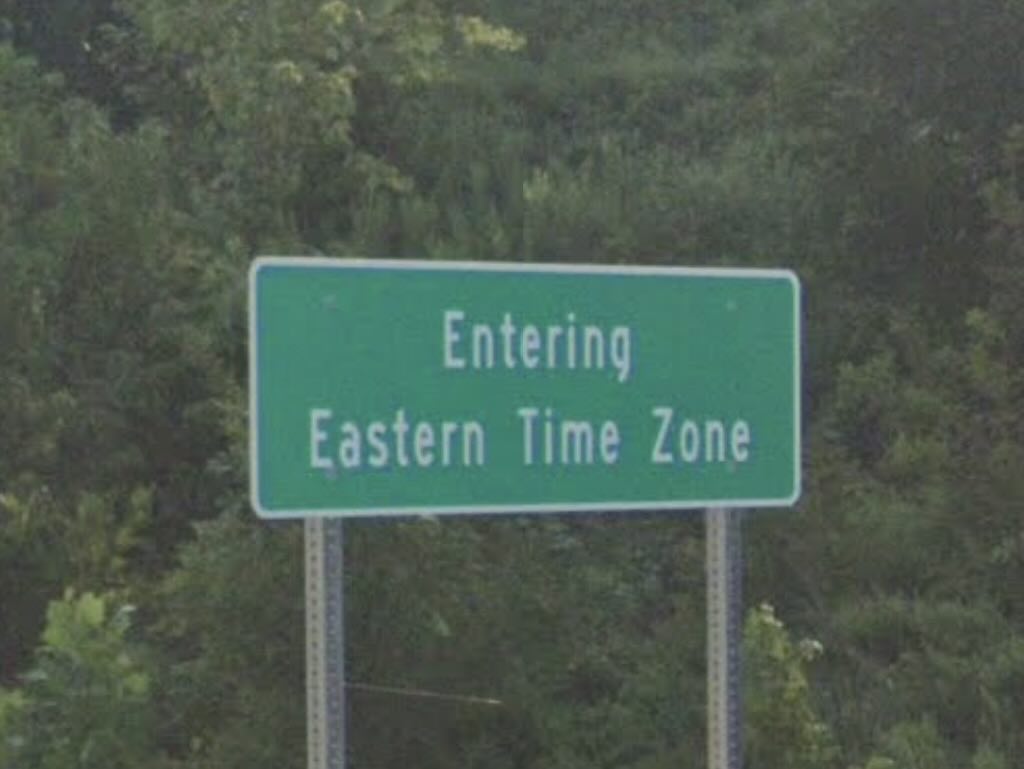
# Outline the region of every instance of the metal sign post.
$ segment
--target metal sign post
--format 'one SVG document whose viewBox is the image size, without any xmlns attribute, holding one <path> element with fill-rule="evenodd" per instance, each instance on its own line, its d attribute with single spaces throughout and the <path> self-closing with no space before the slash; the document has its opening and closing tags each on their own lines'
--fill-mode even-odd
<svg viewBox="0 0 1024 769">
<path fill-rule="evenodd" d="M 742 769 L 742 717 L 741 672 L 742 613 L 741 579 L 742 575 L 741 540 L 741 510 L 710 507 L 706 512 L 707 644 L 707 675 L 708 769 Z"/>
<path fill-rule="evenodd" d="M 345 763 L 342 562 L 342 518 L 364 516 L 707 509 L 708 745 L 710 769 L 741 769 L 740 676 L 741 608 L 740 508 L 792 506 L 800 495 L 801 284 L 789 270 L 260 257 L 249 272 L 250 474 L 252 507 L 264 519 L 305 518 L 306 541 L 309 740 L 309 769 L 342 769 Z"/>
<path fill-rule="evenodd" d="M 345 769 L 345 683 L 343 589 L 343 521 L 339 518 L 306 518 L 305 525 L 307 672 L 307 728 L 309 769 Z"/>
</svg>

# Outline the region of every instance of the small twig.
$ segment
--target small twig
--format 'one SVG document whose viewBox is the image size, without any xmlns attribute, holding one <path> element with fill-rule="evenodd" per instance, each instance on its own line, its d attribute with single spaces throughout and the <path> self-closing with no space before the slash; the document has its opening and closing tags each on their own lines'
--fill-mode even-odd
<svg viewBox="0 0 1024 769">
<path fill-rule="evenodd" d="M 494 698 L 442 693 L 425 690 L 383 686 L 353 682 L 346 682 L 345 685 L 347 689 L 400 696 L 443 700 L 490 706 L 503 706 L 503 702 Z"/>
</svg>

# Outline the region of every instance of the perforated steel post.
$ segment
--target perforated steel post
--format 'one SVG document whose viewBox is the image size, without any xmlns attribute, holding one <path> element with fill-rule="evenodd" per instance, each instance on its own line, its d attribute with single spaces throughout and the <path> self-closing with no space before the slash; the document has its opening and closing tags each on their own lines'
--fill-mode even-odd
<svg viewBox="0 0 1024 769">
<path fill-rule="evenodd" d="M 308 769 L 345 769 L 345 690 L 343 587 L 343 521 L 339 518 L 306 518 L 305 525 L 307 672 L 307 711 Z"/>
<path fill-rule="evenodd" d="M 723 508 L 711 508 L 706 511 L 707 644 L 707 689 L 708 761 L 709 769 L 742 769 L 742 703 L 741 680 L 742 598 L 741 511 Z"/>
</svg>

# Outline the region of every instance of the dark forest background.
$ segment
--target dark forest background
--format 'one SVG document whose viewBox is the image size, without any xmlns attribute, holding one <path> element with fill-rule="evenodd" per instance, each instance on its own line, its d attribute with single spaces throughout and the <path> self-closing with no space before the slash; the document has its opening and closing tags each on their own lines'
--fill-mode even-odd
<svg viewBox="0 0 1024 769">
<path fill-rule="evenodd" d="M 1024 3 L 1016 0 L 101 0 L 0 0 L 0 759 L 2 769 L 299 769 L 305 765 L 302 525 L 260 523 L 248 508 L 245 276 L 254 254 L 788 267 L 800 274 L 805 294 L 804 495 L 794 511 L 751 512 L 745 524 L 746 765 L 755 769 L 1009 769 L 1024 764 L 1024 62 Z M 370 769 L 694 769 L 705 766 L 703 526 L 699 515 L 627 515 L 368 520 L 347 524 L 348 669 L 354 683 L 496 698 L 502 706 L 351 691 L 350 765 Z"/>
</svg>

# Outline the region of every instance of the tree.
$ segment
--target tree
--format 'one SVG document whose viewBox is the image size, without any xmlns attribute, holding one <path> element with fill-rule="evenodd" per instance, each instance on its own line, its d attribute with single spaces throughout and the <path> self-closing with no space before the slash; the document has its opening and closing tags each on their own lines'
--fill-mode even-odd
<svg viewBox="0 0 1024 769">
<path fill-rule="evenodd" d="M 823 768 L 837 765 L 837 751 L 828 727 L 816 713 L 807 668 L 823 651 L 820 642 L 805 638 L 795 644 L 770 605 L 762 604 L 748 612 L 744 628 L 744 703 L 746 730 L 745 754 L 751 765 L 759 767 L 792 767 Z"/>
<path fill-rule="evenodd" d="M 0 691 L 0 761 L 5 766 L 31 765 L 45 769 L 159 767 L 169 766 L 157 749 L 155 713 L 151 698 L 151 671 L 146 657 L 130 639 L 133 607 L 125 605 L 111 613 L 108 599 L 89 593 L 78 595 L 69 592 L 62 600 L 51 603 L 47 612 L 47 624 L 34 666 L 23 676 L 23 684 L 17 691 Z"/>
</svg>

